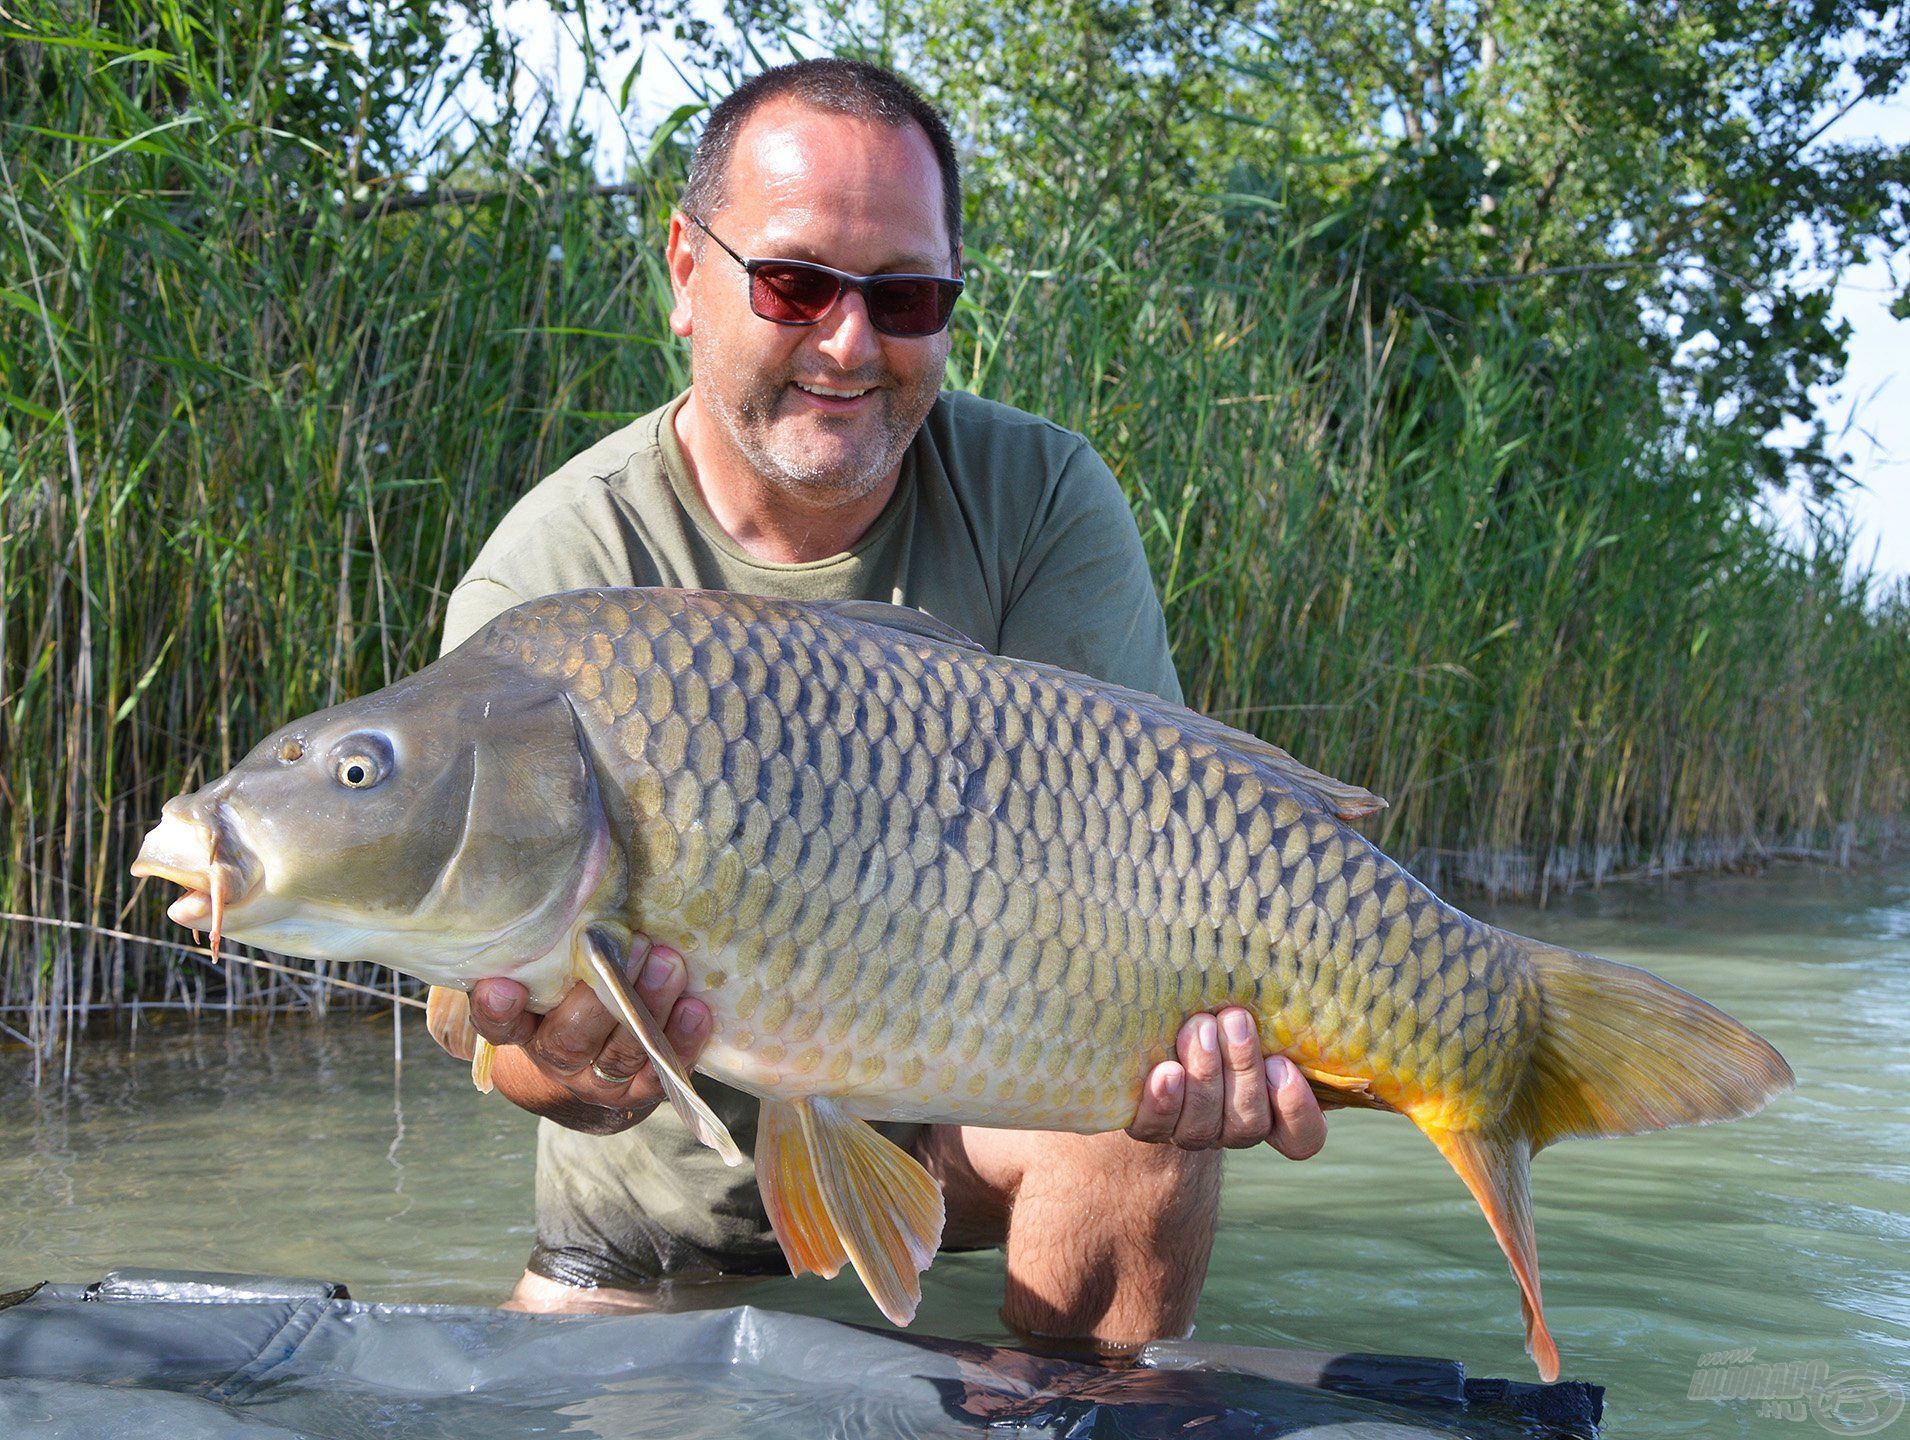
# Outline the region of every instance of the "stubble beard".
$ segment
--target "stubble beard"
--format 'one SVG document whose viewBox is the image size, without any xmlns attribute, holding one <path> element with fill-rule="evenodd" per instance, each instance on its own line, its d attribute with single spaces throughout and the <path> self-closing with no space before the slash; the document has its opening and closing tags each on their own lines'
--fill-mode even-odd
<svg viewBox="0 0 1910 1440">
<path fill-rule="evenodd" d="M 866 383 L 880 387 L 873 399 L 879 411 L 874 428 L 846 453 L 824 454 L 796 442 L 796 437 L 776 435 L 777 421 L 793 376 L 763 377 L 754 367 L 728 357 L 715 342 L 698 345 L 692 337 L 692 376 L 708 376 L 714 383 L 700 387 L 697 393 L 728 442 L 767 486 L 789 497 L 834 507 L 868 497 L 893 473 L 923 422 L 941 386 L 946 360 L 925 370 L 919 381 L 903 389 L 883 385 L 888 376 L 874 372 L 844 379 L 843 388 Z M 822 427 L 846 423 L 817 416 Z M 861 427 L 866 421 L 846 421 Z"/>
</svg>

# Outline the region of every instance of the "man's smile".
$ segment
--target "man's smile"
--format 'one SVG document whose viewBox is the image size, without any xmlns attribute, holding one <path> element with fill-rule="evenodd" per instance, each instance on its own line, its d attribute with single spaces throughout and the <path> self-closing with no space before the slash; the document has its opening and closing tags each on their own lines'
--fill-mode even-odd
<svg viewBox="0 0 1910 1440">
<path fill-rule="evenodd" d="M 873 386 L 841 387 L 812 382 L 794 381 L 791 386 L 803 397 L 803 402 L 810 408 L 826 414 L 850 414 L 862 408 L 878 387 Z"/>
</svg>

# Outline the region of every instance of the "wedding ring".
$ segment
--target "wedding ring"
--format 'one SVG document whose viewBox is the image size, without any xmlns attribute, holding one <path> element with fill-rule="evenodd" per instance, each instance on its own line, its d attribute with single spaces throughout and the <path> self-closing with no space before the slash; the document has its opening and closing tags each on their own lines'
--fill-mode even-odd
<svg viewBox="0 0 1910 1440">
<path fill-rule="evenodd" d="M 589 1068 L 595 1077 L 602 1083 L 608 1086 L 619 1088 L 629 1085 L 634 1079 L 635 1075 L 614 1075 L 605 1071 L 599 1064 L 593 1063 Z"/>
</svg>

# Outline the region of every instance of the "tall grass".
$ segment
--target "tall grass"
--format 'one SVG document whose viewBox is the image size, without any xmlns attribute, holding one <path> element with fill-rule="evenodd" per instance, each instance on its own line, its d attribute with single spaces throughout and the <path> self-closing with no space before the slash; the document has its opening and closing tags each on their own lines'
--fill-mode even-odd
<svg viewBox="0 0 1910 1440">
<path fill-rule="evenodd" d="M 405 674 L 433 654 L 448 588 L 514 496 L 577 449 L 686 384 L 685 358 L 666 330 L 657 239 L 679 156 L 661 146 L 653 169 L 607 191 L 557 142 L 529 158 L 481 130 L 444 120 L 447 77 L 421 71 L 399 103 L 419 150 L 468 137 L 423 194 L 366 179 L 361 135 L 307 134 L 272 84 L 287 26 L 235 34 L 188 0 L 122 4 L 110 31 L 41 3 L 0 58 L 0 912 L 0 972 L 0 1021 L 45 1054 L 89 1011 L 128 1004 L 323 1005 L 334 977 L 215 971 L 192 954 L 123 938 L 168 933 L 159 898 L 125 870 L 164 797 L 218 773 L 277 722 Z M 1200 201 L 1143 234 L 1071 217 L 1067 191 L 1035 189 L 1016 226 L 979 224 L 951 379 L 1084 430 L 1113 464 L 1137 506 L 1192 702 L 1393 798 L 1374 836 L 1434 875 L 1531 892 L 1632 867 L 1716 863 L 1777 848 L 1824 850 L 1896 826 L 1910 804 L 1910 600 L 1847 579 L 1834 532 L 1806 554 L 1732 500 L 1715 452 L 1668 427 L 1662 400 L 1596 329 L 1510 307 L 1459 332 L 1247 202 Z"/>
<path fill-rule="evenodd" d="M 1202 206 L 1179 228 L 1138 238 L 1089 229 L 1037 280 L 996 270 L 979 283 L 982 320 L 966 378 L 1094 436 L 1135 498 L 1190 702 L 1391 798 L 1368 832 L 1428 878 L 1529 895 L 1630 870 L 1717 866 L 1781 853 L 1843 858 L 1857 841 L 1896 833 L 1910 805 L 1910 598 L 1849 572 L 1847 538 L 1828 520 L 1803 542 L 1779 532 L 1740 499 L 1733 445 L 1667 413 L 1657 377 L 1618 352 L 1635 341 L 1512 303 L 1460 332 L 1407 299 L 1378 304 L 1334 256 L 1309 255 L 1305 241 Z"/>
</svg>

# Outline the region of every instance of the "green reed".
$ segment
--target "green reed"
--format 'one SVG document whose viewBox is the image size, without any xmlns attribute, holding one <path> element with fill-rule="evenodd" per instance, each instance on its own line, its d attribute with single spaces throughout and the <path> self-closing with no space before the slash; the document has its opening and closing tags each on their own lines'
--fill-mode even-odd
<svg viewBox="0 0 1910 1440">
<path fill-rule="evenodd" d="M 400 134 L 437 153 L 438 191 L 367 181 L 354 134 L 302 135 L 271 84 L 283 32 L 228 33 L 187 0 L 124 5 L 110 34 L 43 4 L 0 49 L 0 912 L 0 968 L 0 1021 L 46 1053 L 94 1008 L 146 1003 L 259 1010 L 326 1003 L 326 981 L 227 969 L 107 932 L 166 936 L 161 897 L 125 869 L 164 798 L 223 769 L 284 718 L 385 683 L 432 657 L 449 588 L 511 500 L 564 458 L 687 383 L 687 359 L 664 325 L 667 284 L 655 249 L 681 157 L 669 143 L 626 186 L 601 187 L 558 137 L 530 161 L 497 134 L 443 117 L 444 76 L 419 75 Z M 950 379 L 1083 430 L 1127 485 L 1159 580 L 1190 701 L 1393 799 L 1369 833 L 1436 876 L 1531 892 L 1632 868 L 1722 863 L 1776 849 L 1826 851 L 1893 828 L 1910 803 L 1910 598 L 1850 579 L 1833 529 L 1800 551 L 1731 498 L 1719 453 L 1671 438 L 1652 380 L 1596 331 L 1536 313 L 1453 329 L 1246 201 L 1197 200 L 1145 230 L 1073 215 L 1067 193 L 1035 187 L 1016 225 L 978 223 Z"/>
</svg>

